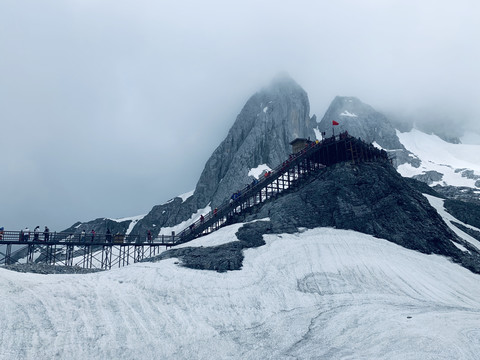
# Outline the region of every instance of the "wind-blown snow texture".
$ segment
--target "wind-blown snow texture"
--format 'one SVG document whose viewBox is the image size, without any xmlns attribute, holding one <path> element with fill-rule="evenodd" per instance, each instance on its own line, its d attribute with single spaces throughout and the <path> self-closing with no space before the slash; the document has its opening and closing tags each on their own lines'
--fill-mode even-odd
<svg viewBox="0 0 480 360">
<path fill-rule="evenodd" d="M 320 228 L 299 233 L 264 236 L 267 245 L 245 251 L 243 270 L 224 273 L 188 269 L 178 266 L 174 258 L 157 263 L 142 263 L 112 271 L 85 275 L 45 275 L 17 273 L 0 269 L 0 303 L 2 310 L 0 326 L 1 359 L 103 359 L 107 358 L 124 359 L 142 358 L 167 359 L 346 359 L 477 359 L 480 348 L 480 284 L 478 276 L 440 256 L 427 255 L 406 249 L 387 241 L 351 231 Z M 202 239 L 206 241 L 215 237 L 215 233 Z M 227 236 L 236 241 L 233 231 Z"/>
</svg>

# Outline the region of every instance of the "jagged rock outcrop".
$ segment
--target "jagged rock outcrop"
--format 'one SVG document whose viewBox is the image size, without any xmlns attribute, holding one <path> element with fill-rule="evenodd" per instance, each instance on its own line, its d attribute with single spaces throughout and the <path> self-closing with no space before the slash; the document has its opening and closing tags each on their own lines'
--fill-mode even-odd
<svg viewBox="0 0 480 360">
<path fill-rule="evenodd" d="M 270 217 L 274 231 L 290 231 L 294 228 L 304 227 L 311 228 L 324 226 L 355 230 L 389 240 L 402 246 L 428 254 L 432 253 L 447 256 L 475 272 L 480 273 L 480 252 L 456 236 L 447 226 L 425 197 L 420 193 L 406 181 L 391 166 L 379 163 L 354 165 L 343 163 L 326 169 L 315 180 L 298 191 L 280 198 L 264 206 L 253 218 Z M 469 249 L 470 253 L 461 252 L 451 241 L 459 243 Z"/>
<path fill-rule="evenodd" d="M 265 164 L 273 168 L 285 160 L 291 152 L 290 141 L 297 137 L 316 138 L 313 129 L 316 125 L 316 119 L 309 116 L 310 108 L 307 94 L 301 87 L 290 78 L 284 76 L 275 79 L 269 87 L 257 93 L 248 100 L 225 139 L 215 151 L 207 162 L 198 182 L 195 191 L 200 207 L 211 201 L 214 206 L 219 204 L 229 197 L 232 192 L 252 181 L 248 176 L 248 171 L 260 164 Z"/>
<path fill-rule="evenodd" d="M 318 126 L 319 132 L 325 132 L 327 137 L 331 136 L 333 131 L 339 132 L 347 130 L 353 136 L 360 138 L 369 143 L 375 142 L 394 156 L 396 166 L 407 162 L 418 168 L 420 164 L 419 160 L 402 145 L 396 133 L 395 129 L 386 116 L 377 111 L 372 107 L 363 103 L 358 99 L 354 97 L 345 97 L 337 96 L 330 105 Z M 332 121 L 336 121 L 340 125 L 333 127 L 332 125 Z"/>
<path fill-rule="evenodd" d="M 300 231 L 304 228 L 331 227 L 354 230 L 388 240 L 410 249 L 416 250 L 427 254 L 437 254 L 445 256 L 475 272 L 480 274 L 480 252 L 451 231 L 436 211 L 418 189 L 426 189 L 429 193 L 439 196 L 432 189 L 415 180 L 401 177 L 392 166 L 382 163 L 365 163 L 354 165 L 347 163 L 341 163 L 325 169 L 298 189 L 268 201 L 242 220 L 249 221 L 269 218 L 271 221 L 261 221 L 247 224 L 236 233 L 240 241 L 218 247 L 195 249 L 178 249 L 162 254 L 159 258 L 177 257 L 182 260 L 182 264 L 189 267 L 222 271 L 238 269 L 243 259 L 242 249 L 249 247 L 262 245 L 261 234 L 272 233 L 291 233 Z M 462 252 L 453 242 L 460 244 L 470 251 Z M 218 254 L 226 254 L 224 258 Z"/>
<path fill-rule="evenodd" d="M 480 199 L 478 193 L 477 194 L 478 189 L 468 187 L 448 186 L 434 185 L 433 189 L 444 196 L 446 198 L 463 201 L 463 202 L 472 203 L 480 206 Z"/>
<path fill-rule="evenodd" d="M 376 142 L 385 149 L 399 149 L 403 147 L 397 136 L 394 128 L 386 117 L 368 105 L 363 103 L 358 99 L 354 97 L 345 97 L 337 96 L 332 102 L 326 112 L 319 125 L 319 130 L 326 132 L 327 136 L 332 136 L 332 121 L 336 121 L 340 124 L 337 126 L 338 130 L 346 130 L 352 135 L 370 143 Z"/>
<path fill-rule="evenodd" d="M 76 234 L 80 233 L 84 230 L 87 235 L 89 235 L 93 229 L 97 234 L 106 234 L 108 228 L 112 234 L 118 234 L 116 233 L 125 234 L 130 224 L 131 220 L 120 221 L 120 222 L 105 218 L 98 218 L 88 222 L 78 222 L 74 224 L 69 228 L 63 231 L 65 233 Z"/>
<path fill-rule="evenodd" d="M 421 181 L 429 185 L 433 184 L 435 182 L 441 181 L 444 175 L 436 171 L 427 171 L 422 174 L 413 176 L 414 179 Z"/>
<path fill-rule="evenodd" d="M 209 205 L 212 209 L 227 200 L 231 194 L 252 181 L 248 174 L 251 169 L 263 164 L 273 168 L 283 162 L 291 152 L 290 141 L 298 137 L 315 139 L 314 129 L 317 125 L 315 116 L 310 117 L 310 107 L 307 93 L 292 79 L 288 75 L 282 74 L 274 79 L 271 84 L 255 94 L 247 101 L 226 137 L 208 160 L 197 184 L 193 195 L 186 199 L 177 197 L 164 204 L 154 206 L 150 212 L 133 227 L 132 234 L 145 234 L 149 230 L 156 232 L 162 228 L 169 228 L 188 220 L 193 214 Z M 103 218 L 88 222 L 75 224 L 65 231 L 77 233 L 84 228 L 104 233 L 107 227 Z M 115 231 L 125 232 L 130 224 L 129 220 L 125 224 L 109 225 Z"/>
<path fill-rule="evenodd" d="M 445 209 L 456 218 L 461 221 L 472 226 L 476 227 L 480 229 L 480 203 L 474 203 L 451 199 L 447 199 L 444 203 Z"/>
<path fill-rule="evenodd" d="M 315 139 L 314 127 L 317 125 L 315 116 L 310 117 L 310 107 L 307 93 L 293 80 L 289 76 L 282 75 L 273 80 L 270 85 L 252 96 L 246 103 L 226 137 L 208 160 L 197 184 L 193 195 L 183 202 L 178 198 L 167 204 L 155 206 L 146 217 L 135 226 L 134 232 L 142 233 L 149 229 L 156 228 L 173 226 L 186 220 L 194 213 L 210 204 L 211 208 L 218 206 L 229 198 L 231 194 L 251 182 L 252 178 L 248 176 L 248 172 L 259 165 L 264 164 L 272 168 L 283 162 L 291 152 L 290 141 L 298 137 Z"/>
</svg>

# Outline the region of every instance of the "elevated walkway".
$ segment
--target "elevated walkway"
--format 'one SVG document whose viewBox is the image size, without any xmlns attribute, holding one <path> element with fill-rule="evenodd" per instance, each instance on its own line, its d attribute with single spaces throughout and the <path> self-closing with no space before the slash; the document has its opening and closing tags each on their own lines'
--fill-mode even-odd
<svg viewBox="0 0 480 360">
<path fill-rule="evenodd" d="M 223 226 L 236 222 L 241 216 L 251 212 L 253 208 L 282 193 L 302 186 L 305 180 L 326 167 L 338 163 L 348 161 L 354 163 L 369 161 L 392 162 L 386 151 L 377 149 L 373 146 L 351 136 L 345 132 L 337 136 L 311 143 L 300 151 L 292 155 L 281 164 L 257 181 L 253 182 L 233 195 L 231 199 L 201 218 L 179 233 L 170 236 L 162 235 L 152 239 L 136 234 L 121 235 L 97 234 L 92 238 L 92 234 L 52 233 L 45 236 L 42 232 L 36 236 L 30 232 L 28 240 L 22 232 L 6 231 L 1 234 L 0 243 L 0 264 L 13 264 L 21 258 L 28 262 L 42 262 L 52 265 L 79 266 L 85 268 L 97 268 L 106 269 L 128 265 L 159 254 L 162 246 L 169 247 L 188 242 L 196 238 L 213 232 Z"/>
</svg>

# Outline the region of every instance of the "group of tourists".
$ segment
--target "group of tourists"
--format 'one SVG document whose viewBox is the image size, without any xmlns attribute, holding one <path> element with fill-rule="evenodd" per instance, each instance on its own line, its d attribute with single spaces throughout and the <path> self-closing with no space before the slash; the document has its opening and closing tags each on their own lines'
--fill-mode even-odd
<svg viewBox="0 0 480 360">
<path fill-rule="evenodd" d="M 80 243 L 81 242 L 86 242 L 87 240 L 87 234 L 85 230 L 86 229 L 83 229 L 79 236 Z M 94 229 L 93 228 L 90 232 L 89 237 L 90 241 L 93 242 L 95 241 L 96 233 Z M 111 240 L 111 234 L 109 229 L 107 229 L 106 238 L 107 243 L 109 239 L 108 237 L 110 237 Z"/>
<path fill-rule="evenodd" d="M 41 229 L 40 231 L 40 226 L 36 226 L 34 229 L 33 234 L 33 241 L 49 241 L 50 239 L 50 231 L 49 229 L 46 225 L 42 233 Z M 25 229 L 21 230 L 19 234 L 19 241 L 22 242 L 26 242 L 30 241 L 31 233 L 30 229 L 26 226 Z M 43 235 L 43 239 L 42 240 L 41 235 Z"/>
<path fill-rule="evenodd" d="M 0 227 L 0 241 L 6 241 L 32 242 L 67 241 L 71 242 L 76 241 L 85 243 L 87 242 L 94 243 L 92 242 L 123 243 L 127 237 L 131 238 L 131 242 L 142 243 L 146 241 L 153 244 L 154 236 L 151 230 L 148 230 L 145 237 L 138 235 L 130 235 L 119 233 L 113 234 L 109 227 L 105 233 L 98 234 L 94 229 L 87 231 L 83 229 L 79 232 L 71 232 L 52 233 L 46 225 L 42 231 L 39 226 L 36 226 L 32 231 L 28 226 L 18 232 L 16 231 L 5 232 L 4 227 Z"/>
</svg>

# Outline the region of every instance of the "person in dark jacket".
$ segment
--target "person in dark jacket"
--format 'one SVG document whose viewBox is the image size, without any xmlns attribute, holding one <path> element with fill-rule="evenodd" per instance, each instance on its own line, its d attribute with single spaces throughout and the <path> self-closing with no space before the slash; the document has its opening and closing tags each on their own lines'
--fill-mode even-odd
<svg viewBox="0 0 480 360">
<path fill-rule="evenodd" d="M 105 238 L 107 243 L 113 242 L 112 241 L 112 237 L 111 232 L 109 228 L 107 228 L 106 236 Z"/>
<path fill-rule="evenodd" d="M 49 241 L 50 231 L 49 233 L 49 229 L 46 225 L 43 233 L 44 237 L 44 241 Z"/>
</svg>

